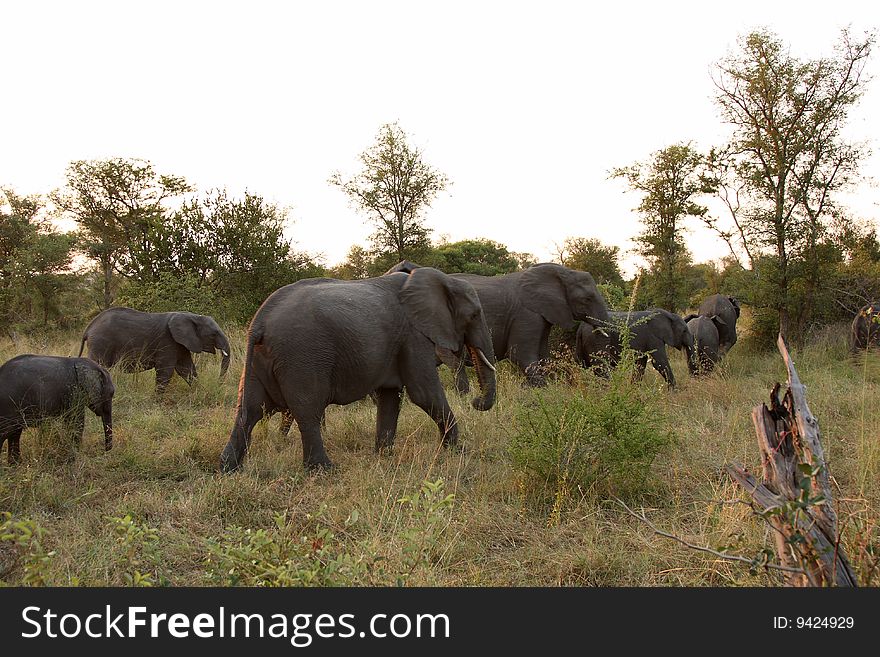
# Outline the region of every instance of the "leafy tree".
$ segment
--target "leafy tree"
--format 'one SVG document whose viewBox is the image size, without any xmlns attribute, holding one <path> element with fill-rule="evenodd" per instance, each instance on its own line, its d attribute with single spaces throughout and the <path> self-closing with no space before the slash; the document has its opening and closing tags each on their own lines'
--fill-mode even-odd
<svg viewBox="0 0 880 657">
<path fill-rule="evenodd" d="M 776 35 L 763 29 L 740 38 L 737 50 L 717 63 L 713 77 L 722 118 L 733 128 L 729 145 L 710 154 L 710 181 L 727 204 L 729 224 L 708 216 L 707 224 L 728 240 L 732 253 L 737 256 L 737 247 L 747 255 L 752 271 L 762 269 L 770 284 L 762 286 L 755 302 L 775 312 L 779 329 L 795 338 L 802 334 L 821 297 L 823 272 L 836 256 L 826 246 L 829 223 L 837 211 L 835 195 L 856 180 L 864 149 L 843 139 L 842 132 L 850 111 L 864 92 L 863 70 L 874 44 L 873 34 L 855 42 L 844 30 L 833 56 L 804 61 L 792 55 Z"/>
<path fill-rule="evenodd" d="M 329 271 L 330 277 L 348 280 L 356 280 L 370 277 L 369 268 L 372 261 L 369 253 L 362 247 L 358 245 L 352 245 L 348 252 L 346 260 L 341 264 Z"/>
<path fill-rule="evenodd" d="M 323 269 L 308 255 L 294 251 L 284 232 L 287 215 L 285 210 L 248 191 L 241 199 L 231 198 L 225 190 L 215 190 L 202 197 L 184 202 L 179 210 L 151 224 L 144 243 L 149 245 L 149 250 L 132 249 L 132 260 L 142 262 L 142 276 L 135 279 L 124 292 L 126 302 L 149 310 L 172 309 L 163 307 L 176 302 L 190 310 L 202 295 L 207 303 L 214 306 L 214 313 L 247 322 L 266 297 L 280 287 L 305 277 L 323 274 Z"/>
<path fill-rule="evenodd" d="M 597 239 L 578 237 L 568 237 L 558 251 L 560 263 L 570 268 L 591 273 L 598 284 L 609 284 L 623 288 L 624 282 L 619 266 L 619 247 L 611 245 L 606 245 Z"/>
<path fill-rule="evenodd" d="M 11 323 L 16 308 L 23 307 L 29 311 L 33 294 L 38 295 L 42 306 L 42 322 L 46 324 L 60 292 L 69 285 L 70 274 L 65 273 L 71 265 L 73 248 L 76 241 L 74 235 L 57 231 L 53 225 L 44 198 L 37 196 L 20 196 L 10 189 L 2 189 L 5 204 L 0 204 L 0 317 Z"/>
<path fill-rule="evenodd" d="M 435 267 L 446 273 L 468 273 L 491 276 L 513 272 L 522 268 L 516 254 L 512 253 L 502 244 L 483 238 L 453 242 L 444 242 L 434 247 L 425 264 Z"/>
<path fill-rule="evenodd" d="M 702 217 L 708 209 L 692 199 L 705 190 L 705 183 L 701 175 L 702 156 L 689 144 L 677 144 L 655 152 L 649 161 L 612 170 L 612 177 L 625 179 L 631 188 L 643 195 L 638 209 L 645 229 L 635 238 L 639 254 L 647 259 L 653 277 L 656 282 L 655 298 L 658 305 L 672 312 L 678 311 L 685 296 L 681 289 L 681 276 L 690 259 L 683 238 L 683 221 L 687 216 Z"/>
<path fill-rule="evenodd" d="M 430 247 L 429 237 L 431 231 L 424 223 L 424 212 L 436 198 L 450 184 L 448 178 L 425 162 L 422 151 L 409 143 L 407 135 L 397 122 L 383 125 L 378 132 L 375 143 L 360 155 L 362 170 L 350 178 L 344 178 L 340 172 L 333 173 L 328 182 L 340 188 L 349 198 L 353 206 L 366 215 L 376 228 L 371 238 L 374 251 L 377 255 L 389 254 L 398 261 L 403 259 L 418 260 Z"/>
<path fill-rule="evenodd" d="M 149 277 L 155 277 L 161 264 L 153 258 L 154 248 L 150 240 L 156 224 L 161 223 L 169 200 L 191 190 L 182 177 L 158 174 L 147 160 L 114 158 L 109 160 L 73 161 L 67 168 L 65 189 L 55 194 L 55 202 L 62 210 L 74 218 L 79 226 L 83 245 L 87 256 L 99 265 L 103 278 L 103 307 L 108 308 L 113 301 L 114 277 L 117 272 L 127 276 L 142 277 L 146 271 Z"/>
</svg>

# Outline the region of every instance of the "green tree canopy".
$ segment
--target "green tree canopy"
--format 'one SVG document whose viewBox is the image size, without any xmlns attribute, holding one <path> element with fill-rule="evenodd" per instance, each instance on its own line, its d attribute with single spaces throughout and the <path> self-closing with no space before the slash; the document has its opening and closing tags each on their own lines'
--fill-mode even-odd
<svg viewBox="0 0 880 657">
<path fill-rule="evenodd" d="M 409 138 L 397 122 L 381 126 L 374 143 L 360 155 L 361 171 L 347 179 L 338 171 L 331 175 L 329 183 L 340 188 L 348 197 L 353 206 L 366 215 L 376 228 L 371 238 L 375 254 L 389 254 L 398 261 L 405 259 L 418 260 L 430 246 L 430 230 L 425 224 L 424 213 L 440 193 L 450 185 L 448 178 L 425 162 L 422 150 L 409 144 Z"/>
<path fill-rule="evenodd" d="M 839 214 L 835 194 L 855 181 L 864 153 L 863 148 L 844 139 L 842 132 L 851 110 L 864 92 L 863 71 L 875 41 L 873 34 L 856 41 L 844 30 L 832 56 L 809 59 L 796 58 L 775 34 L 762 29 L 741 37 L 737 49 L 716 64 L 714 75 L 716 98 L 723 120 L 733 129 L 729 145 L 710 154 L 711 182 L 727 205 L 729 222 L 709 217 L 708 224 L 727 240 L 733 254 L 738 246 L 748 257 L 751 270 L 758 270 L 757 261 L 761 256 L 763 273 L 770 279 L 754 302 L 777 313 L 779 329 L 794 338 L 803 333 L 822 291 L 821 277 L 831 253 L 825 246 L 829 221 Z"/>
<path fill-rule="evenodd" d="M 619 267 L 619 247 L 612 245 L 605 245 L 599 239 L 580 237 L 570 237 L 565 239 L 563 245 L 558 248 L 560 262 L 565 266 L 582 271 L 588 272 L 593 276 L 597 283 L 614 285 L 623 288 L 624 280 Z"/>
<path fill-rule="evenodd" d="M 66 171 L 66 188 L 54 195 L 55 204 L 77 222 L 87 256 L 98 264 L 103 276 L 103 306 L 108 308 L 113 301 L 114 275 L 141 276 L 144 266 L 155 267 L 156 263 L 146 263 L 135 255 L 151 252 L 150 236 L 154 234 L 153 227 L 162 221 L 168 201 L 192 189 L 182 177 L 158 174 L 147 160 L 114 158 L 114 159 L 71 162 Z"/>
<path fill-rule="evenodd" d="M 694 197 L 704 192 L 706 186 L 700 171 L 704 157 L 689 144 L 676 144 L 655 152 L 648 161 L 612 170 L 612 177 L 625 179 L 631 189 L 640 193 L 643 198 L 638 208 L 643 224 L 643 231 L 634 238 L 640 254 L 648 261 L 653 278 L 656 282 L 656 304 L 672 312 L 676 312 L 687 295 L 681 291 L 682 274 L 691 260 L 683 238 L 685 217 L 703 217 L 708 209 L 695 202 Z"/>
</svg>

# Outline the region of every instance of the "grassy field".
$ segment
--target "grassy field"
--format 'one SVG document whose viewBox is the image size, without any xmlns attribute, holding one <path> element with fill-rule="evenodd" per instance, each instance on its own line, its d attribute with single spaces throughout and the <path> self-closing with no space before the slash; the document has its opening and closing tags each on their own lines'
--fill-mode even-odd
<svg viewBox="0 0 880 657">
<path fill-rule="evenodd" d="M 24 432 L 20 466 L 0 465 L 0 511 L 11 512 L 8 539 L 0 542 L 0 581 L 70 585 L 170 584 L 587 585 L 727 586 L 779 584 L 779 576 L 695 551 L 655 534 L 599 490 L 568 487 L 549 499 L 535 495 L 512 464 L 507 448 L 535 394 L 548 394 L 559 401 L 597 393 L 607 384 L 586 373 L 568 373 L 542 393 L 526 389 L 506 362 L 499 369 L 498 401 L 492 411 L 480 413 L 446 387 L 461 428 L 462 450 L 440 450 L 436 428 L 423 412 L 405 401 L 394 454 L 380 457 L 373 452 L 375 412 L 370 400 L 328 409 L 325 441 L 337 470 L 310 476 L 303 471 L 298 431 L 282 438 L 279 415 L 258 425 L 244 471 L 221 477 L 215 468 L 230 431 L 244 344 L 244 330 L 228 331 L 234 350 L 229 375 L 221 384 L 215 357 L 197 357 L 201 376 L 191 388 L 176 377 L 163 400 L 153 395 L 154 373 L 113 373 L 117 388 L 114 406 L 115 448 L 104 454 L 99 420 L 88 413 L 84 444 L 75 451 L 52 426 Z M 765 526 L 746 505 L 731 502 L 743 496 L 720 469 L 732 459 L 760 472 L 759 454 L 750 419 L 751 407 L 766 400 L 774 382 L 786 380 L 779 353 L 754 351 L 741 339 L 719 371 L 702 380 L 689 379 L 683 358 L 676 352 L 672 363 L 681 387 L 669 392 L 651 368 L 639 390 L 659 408 L 675 441 L 653 462 L 647 487 L 628 499 L 660 528 L 691 542 L 754 557 L 773 544 Z M 813 412 L 819 419 L 840 510 L 844 543 L 863 583 L 876 583 L 880 577 L 871 574 L 880 518 L 880 353 L 855 361 L 847 356 L 843 331 L 828 330 L 793 354 Z M 0 341 L 0 363 L 19 353 L 76 354 L 79 334 Z"/>
</svg>

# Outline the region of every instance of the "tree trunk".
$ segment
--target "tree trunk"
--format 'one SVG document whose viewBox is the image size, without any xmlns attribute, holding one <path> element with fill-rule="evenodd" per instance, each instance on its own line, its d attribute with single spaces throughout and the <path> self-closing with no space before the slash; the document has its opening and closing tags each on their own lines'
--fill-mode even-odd
<svg viewBox="0 0 880 657">
<path fill-rule="evenodd" d="M 113 274 L 112 265 L 109 256 L 102 256 L 103 274 L 103 293 L 104 309 L 110 308 L 112 301 L 111 289 L 112 279 L 112 272 Z"/>
<path fill-rule="evenodd" d="M 840 541 L 838 524 L 827 465 L 824 455 L 818 423 L 806 403 L 805 388 L 799 378 L 784 339 L 780 333 L 777 344 L 788 369 L 788 389 L 783 397 L 779 397 L 780 385 L 775 385 L 770 396 L 770 408 L 762 404 L 753 409 L 752 417 L 762 455 L 763 480 L 761 484 L 739 464 L 733 463 L 726 467 L 728 474 L 750 494 L 761 515 L 772 527 L 776 551 L 782 565 L 801 571 L 788 574 L 786 584 L 790 586 L 856 586 L 856 579 Z"/>
</svg>

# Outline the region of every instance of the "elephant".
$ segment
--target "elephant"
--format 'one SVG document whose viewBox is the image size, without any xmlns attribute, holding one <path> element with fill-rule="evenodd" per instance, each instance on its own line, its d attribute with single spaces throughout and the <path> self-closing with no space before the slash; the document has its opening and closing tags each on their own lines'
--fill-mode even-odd
<svg viewBox="0 0 880 657">
<path fill-rule="evenodd" d="M 715 321 L 719 334 L 719 357 L 724 356 L 737 341 L 736 322 L 740 315 L 740 306 L 736 297 L 717 294 L 705 298 L 699 307 L 697 314 L 711 318 Z"/>
<path fill-rule="evenodd" d="M 655 307 L 646 311 L 627 312 L 610 312 L 608 324 L 596 325 L 586 322 L 582 323 L 578 329 L 576 340 L 576 355 L 582 366 L 601 371 L 606 366 L 615 366 L 619 361 L 622 349 L 619 328 L 627 324 L 630 330 L 629 347 L 637 352 L 635 377 L 638 381 L 643 377 L 648 358 L 670 387 L 675 387 L 675 379 L 666 354 L 666 345 L 686 352 L 689 370 L 693 372 L 692 337 L 687 325 L 681 316 Z"/>
<path fill-rule="evenodd" d="M 0 366 L 0 448 L 8 440 L 7 454 L 9 464 L 20 462 L 20 437 L 24 429 L 38 424 L 50 417 L 65 417 L 66 422 L 77 443 L 81 443 L 84 427 L 84 412 L 85 406 L 102 419 L 105 450 L 111 450 L 113 437 L 112 418 L 112 403 L 115 387 L 108 371 L 91 359 L 26 354 L 15 357 Z"/>
<path fill-rule="evenodd" d="M 450 275 L 473 285 L 480 300 L 492 338 L 494 352 L 498 360 L 509 359 L 525 374 L 527 385 L 539 387 L 546 384 L 540 365 L 550 356 L 548 340 L 552 324 L 570 329 L 576 327 L 576 320 L 605 322 L 608 318 L 607 306 L 590 273 L 570 269 L 555 263 L 540 263 L 521 271 L 493 277 L 458 273 Z M 454 359 L 451 354 L 438 351 L 437 357 L 456 372 L 456 385 L 460 393 L 466 394 L 469 388 L 466 371 Z M 414 264 L 404 260 L 393 268 L 405 271 L 405 267 L 418 268 Z"/>
<path fill-rule="evenodd" d="M 880 345 L 880 302 L 874 301 L 863 306 L 858 312 L 853 320 L 850 335 L 850 348 L 852 352 L 867 348 L 873 345 Z"/>
<path fill-rule="evenodd" d="M 253 427 L 267 413 L 287 410 L 295 420 L 301 433 L 304 466 L 308 469 L 333 467 L 324 447 L 320 421 L 328 404 L 346 405 L 377 391 L 376 451 L 380 452 L 393 446 L 403 391 L 438 424 L 444 447 L 456 444 L 459 431 L 436 368 L 436 349 L 460 354 L 467 349 L 475 363 L 482 394 L 471 402 L 477 410 L 488 410 L 494 405 L 496 382 L 492 342 L 478 296 L 470 285 L 432 268 L 417 268 L 411 274 L 397 273 L 363 280 L 345 281 L 323 278 L 305 279 L 276 290 L 262 305 L 251 321 L 233 428 L 220 459 L 221 472 L 239 470 L 249 447 Z"/>
<path fill-rule="evenodd" d="M 684 320 L 692 334 L 693 346 L 692 357 L 694 361 L 691 368 L 691 372 L 696 375 L 710 372 L 720 359 L 720 348 L 719 325 L 723 320 L 707 317 L 703 315 L 692 315 L 685 316 Z"/>
<path fill-rule="evenodd" d="M 175 371 L 190 384 L 198 374 L 190 352 L 222 353 L 220 376 L 224 377 L 230 362 L 230 345 L 226 336 L 212 317 L 185 312 L 148 313 L 124 307 L 115 307 L 102 312 L 93 319 L 83 334 L 79 355 L 82 356 L 87 340 L 89 345 L 89 357 L 106 367 L 111 367 L 120 361 L 125 372 L 134 372 L 156 369 L 156 391 L 161 394 L 165 390 Z"/>
</svg>

